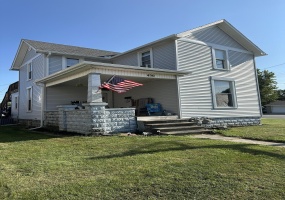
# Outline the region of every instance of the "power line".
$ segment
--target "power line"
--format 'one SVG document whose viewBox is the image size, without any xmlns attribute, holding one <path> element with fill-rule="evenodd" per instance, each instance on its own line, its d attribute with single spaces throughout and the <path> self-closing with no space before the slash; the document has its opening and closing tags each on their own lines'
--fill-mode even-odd
<svg viewBox="0 0 285 200">
<path fill-rule="evenodd" d="M 263 69 L 267 69 L 279 66 L 284 65 L 285 65 L 285 63 L 280 63 L 282 64 L 279 64 L 269 67 Z"/>
</svg>

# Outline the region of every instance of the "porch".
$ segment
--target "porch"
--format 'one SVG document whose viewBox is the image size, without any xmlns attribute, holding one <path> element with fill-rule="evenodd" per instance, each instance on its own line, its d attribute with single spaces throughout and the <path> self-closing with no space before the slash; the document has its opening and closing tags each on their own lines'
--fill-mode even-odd
<svg viewBox="0 0 285 200">
<path fill-rule="evenodd" d="M 179 116 L 179 102 L 177 80 L 177 76 L 181 76 L 182 72 L 169 70 L 149 69 L 127 66 L 120 67 L 110 64 L 85 62 L 57 73 L 37 82 L 43 84 L 45 106 L 43 113 L 46 126 L 54 126 L 58 125 L 59 130 L 66 131 L 76 132 L 84 134 L 97 134 L 121 132 L 134 132 L 137 128 L 136 116 L 148 114 L 140 110 L 145 107 L 145 103 L 158 103 L 162 105 L 163 110 L 167 110 L 167 115 Z M 142 86 L 136 87 L 124 93 L 117 93 L 110 90 L 100 89 L 101 84 L 105 82 L 114 74 L 118 75 L 122 78 L 144 84 Z"/>
</svg>

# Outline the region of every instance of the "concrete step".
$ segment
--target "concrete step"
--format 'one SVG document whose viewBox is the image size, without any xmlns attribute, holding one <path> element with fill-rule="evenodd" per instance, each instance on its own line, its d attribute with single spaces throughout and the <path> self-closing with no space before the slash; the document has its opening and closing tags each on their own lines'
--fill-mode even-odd
<svg viewBox="0 0 285 200">
<path fill-rule="evenodd" d="M 211 134 L 212 132 L 212 130 L 202 129 L 199 129 L 195 130 L 190 130 L 174 131 L 168 131 L 160 132 L 161 135 L 184 135 L 199 134 Z"/>
<path fill-rule="evenodd" d="M 164 120 L 174 120 L 178 119 L 178 116 L 177 115 L 174 115 L 170 116 L 138 116 L 136 117 L 137 121 L 147 121 L 145 122 L 149 121 Z"/>
<path fill-rule="evenodd" d="M 147 121 L 143 122 L 148 125 L 155 124 L 171 123 L 176 123 L 185 122 L 189 122 L 189 119 L 166 119 L 164 120 L 159 120 Z"/>
<path fill-rule="evenodd" d="M 170 123 L 168 122 L 166 123 L 159 123 L 153 124 L 145 123 L 145 126 L 149 126 L 153 129 L 155 128 L 172 127 L 187 126 L 191 127 L 192 126 L 196 125 L 196 123 L 194 122 L 174 122 Z"/>
<path fill-rule="evenodd" d="M 169 127 L 164 127 L 152 128 L 156 133 L 159 129 L 160 132 L 172 131 L 176 131 L 191 130 L 204 129 L 203 127 L 199 126 L 176 126 L 172 127 L 173 126 Z"/>
</svg>

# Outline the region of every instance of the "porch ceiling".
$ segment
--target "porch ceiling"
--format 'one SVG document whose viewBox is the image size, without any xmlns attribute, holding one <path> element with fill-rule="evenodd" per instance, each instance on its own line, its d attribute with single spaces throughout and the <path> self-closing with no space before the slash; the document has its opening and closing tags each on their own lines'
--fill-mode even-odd
<svg viewBox="0 0 285 200">
<path fill-rule="evenodd" d="M 96 73 L 101 74 L 101 81 L 106 81 L 110 76 L 115 74 L 119 76 L 124 78 L 128 78 L 132 80 L 140 82 L 144 82 L 156 79 L 176 79 L 177 76 L 182 76 L 192 73 L 190 72 L 170 70 L 166 70 L 150 68 L 143 68 L 135 66 L 120 65 L 107 63 L 91 62 L 82 62 L 72 67 L 68 68 L 39 80 L 34 81 L 38 84 L 42 83 L 46 85 L 46 87 L 64 83 L 69 84 L 76 84 L 77 80 L 79 85 L 80 84 L 87 81 L 87 75 L 91 73 Z"/>
</svg>

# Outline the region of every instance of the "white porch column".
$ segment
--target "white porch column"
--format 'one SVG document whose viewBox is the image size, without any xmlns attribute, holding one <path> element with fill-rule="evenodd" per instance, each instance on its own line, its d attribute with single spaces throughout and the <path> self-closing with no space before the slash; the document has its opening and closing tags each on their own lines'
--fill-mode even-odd
<svg viewBox="0 0 285 200">
<path fill-rule="evenodd" d="M 101 90 L 99 90 L 99 88 L 101 84 L 100 74 L 92 73 L 90 74 L 88 74 L 88 87 L 87 102 L 90 103 L 102 102 L 102 97 Z"/>
</svg>

